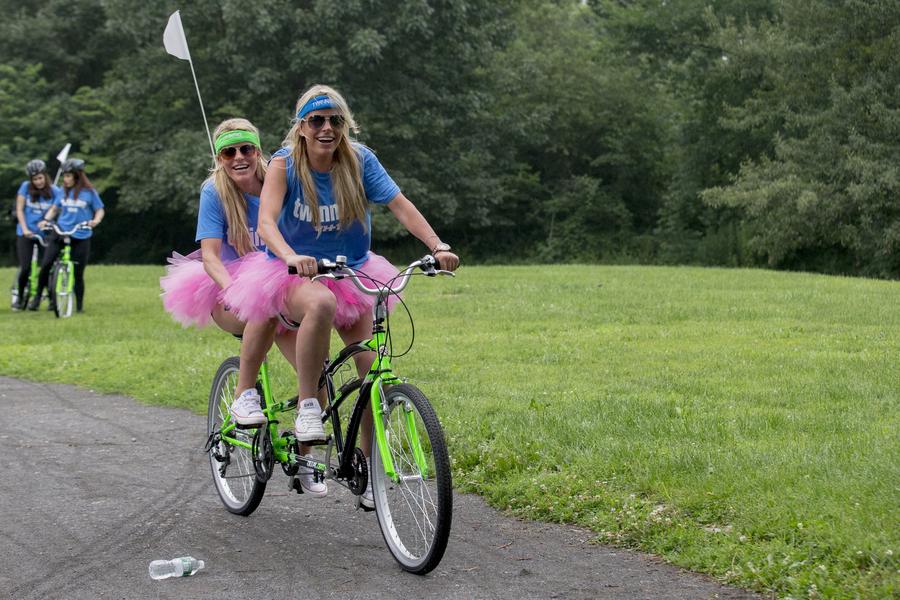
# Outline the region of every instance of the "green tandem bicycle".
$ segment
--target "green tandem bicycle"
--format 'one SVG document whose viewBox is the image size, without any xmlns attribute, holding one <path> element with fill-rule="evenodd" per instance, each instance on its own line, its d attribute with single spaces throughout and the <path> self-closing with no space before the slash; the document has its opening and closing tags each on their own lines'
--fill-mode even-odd
<svg viewBox="0 0 900 600">
<path fill-rule="evenodd" d="M 296 476 L 300 468 L 312 469 L 317 481 L 331 480 L 348 488 L 353 495 L 361 496 L 371 475 L 377 521 L 388 548 L 403 570 L 422 575 L 437 567 L 447 546 L 452 518 L 452 484 L 448 451 L 440 422 L 428 399 L 419 389 L 396 376 L 391 365 L 390 336 L 387 302 L 390 295 L 399 295 L 414 274 L 429 276 L 448 275 L 431 255 L 413 262 L 389 283 L 377 282 L 346 265 L 344 256 L 334 261 L 319 261 L 319 274 L 312 280 L 349 278 L 361 291 L 376 297 L 371 339 L 350 344 L 324 363 L 318 389 L 324 390 L 327 403 L 322 415 L 323 423 L 331 423 L 331 433 L 325 441 L 324 462 L 303 457 L 293 431 L 279 432 L 279 415 L 296 408 L 297 396 L 283 402 L 273 398 L 267 364 L 263 363 L 256 383 L 267 424 L 261 427 L 238 427 L 228 412 L 235 395 L 239 366 L 239 357 L 229 357 L 220 366 L 214 378 L 209 399 L 207 451 L 216 490 L 227 511 L 248 517 L 258 506 L 277 463 L 289 478 L 289 489 L 303 493 Z M 374 429 L 369 459 L 357 445 L 364 411 L 371 406 Z M 353 356 L 371 350 L 377 356 L 364 378 L 357 377 Z M 342 429 L 342 415 L 348 415 L 346 429 Z"/>
</svg>

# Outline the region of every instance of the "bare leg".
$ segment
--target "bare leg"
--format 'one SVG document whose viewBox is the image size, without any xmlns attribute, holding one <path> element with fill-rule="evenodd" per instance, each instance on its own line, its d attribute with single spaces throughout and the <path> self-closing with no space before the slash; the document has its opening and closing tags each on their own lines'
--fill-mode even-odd
<svg viewBox="0 0 900 600">
<path fill-rule="evenodd" d="M 318 380 L 321 369 L 328 353 L 332 324 L 336 303 L 333 293 L 325 286 L 316 282 L 303 284 L 292 289 L 287 300 L 290 318 L 301 324 L 296 332 L 295 349 L 295 360 L 298 382 L 298 401 L 314 397 L 318 399 L 320 407 L 324 407 L 324 400 L 318 392 Z M 309 447 L 301 444 L 300 450 L 301 454 L 307 454 Z"/>
<path fill-rule="evenodd" d="M 243 333 L 240 356 L 240 367 L 236 395 L 239 396 L 242 392 L 255 386 L 259 370 L 273 341 L 275 335 L 276 323 L 273 318 L 267 321 L 251 322 L 246 324 Z"/>
<path fill-rule="evenodd" d="M 276 335 L 274 341 L 289 364 L 296 369 L 296 344 L 297 330 L 290 330 Z"/>
<path fill-rule="evenodd" d="M 296 357 L 296 367 L 298 378 L 298 392 L 301 399 L 317 397 L 319 373 L 328 353 L 332 323 L 335 309 L 335 297 L 328 288 L 318 283 L 309 283 L 292 288 L 287 302 L 291 319 L 300 322 L 295 341 Z"/>
<path fill-rule="evenodd" d="M 241 335 L 244 329 L 245 323 L 237 318 L 231 311 L 225 310 L 223 304 L 217 304 L 212 313 L 212 317 L 214 321 L 222 330 L 235 335 Z"/>
</svg>

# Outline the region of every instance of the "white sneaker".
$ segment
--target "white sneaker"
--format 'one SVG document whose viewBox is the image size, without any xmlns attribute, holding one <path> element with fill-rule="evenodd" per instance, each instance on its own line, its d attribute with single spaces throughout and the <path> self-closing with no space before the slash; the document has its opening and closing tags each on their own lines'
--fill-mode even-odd
<svg viewBox="0 0 900 600">
<path fill-rule="evenodd" d="M 230 408 L 230 413 L 236 422 L 241 425 L 261 425 L 266 423 L 267 419 L 261 409 L 260 402 L 260 397 L 258 393 L 254 388 L 243 391 L 239 397 L 235 399 Z"/>
<path fill-rule="evenodd" d="M 318 440 L 325 440 L 325 434 L 321 416 L 321 410 L 317 400 L 314 398 L 308 398 L 299 403 L 295 426 L 296 438 L 302 442 Z"/>
<path fill-rule="evenodd" d="M 304 493 L 309 494 L 314 497 L 323 497 L 327 495 L 327 485 L 323 482 L 316 482 L 313 469 L 305 467 L 300 467 L 297 478 Z M 303 457 L 314 461 L 313 455 L 307 454 Z"/>
</svg>

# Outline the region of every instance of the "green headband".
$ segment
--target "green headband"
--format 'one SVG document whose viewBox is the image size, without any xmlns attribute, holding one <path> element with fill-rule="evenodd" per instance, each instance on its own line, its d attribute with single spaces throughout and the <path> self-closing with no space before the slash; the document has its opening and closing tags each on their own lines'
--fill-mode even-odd
<svg viewBox="0 0 900 600">
<path fill-rule="evenodd" d="M 215 151 L 217 155 L 224 147 L 243 142 L 248 142 L 253 144 L 259 149 L 260 143 L 258 135 L 250 131 L 242 130 L 232 130 L 224 132 L 217 137 L 215 143 Z"/>
</svg>

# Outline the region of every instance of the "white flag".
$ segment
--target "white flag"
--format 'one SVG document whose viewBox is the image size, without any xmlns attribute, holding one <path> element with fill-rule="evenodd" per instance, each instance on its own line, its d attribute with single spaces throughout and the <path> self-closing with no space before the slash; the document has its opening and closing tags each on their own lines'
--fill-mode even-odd
<svg viewBox="0 0 900 600">
<path fill-rule="evenodd" d="M 177 58 L 190 61 L 191 59 L 180 17 L 180 11 L 175 11 L 169 18 L 168 23 L 164 32 L 163 40 L 166 51 Z"/>
<path fill-rule="evenodd" d="M 67 143 L 65 146 L 57 156 L 57 160 L 61 163 L 65 162 L 71 148 L 71 143 Z"/>
</svg>

